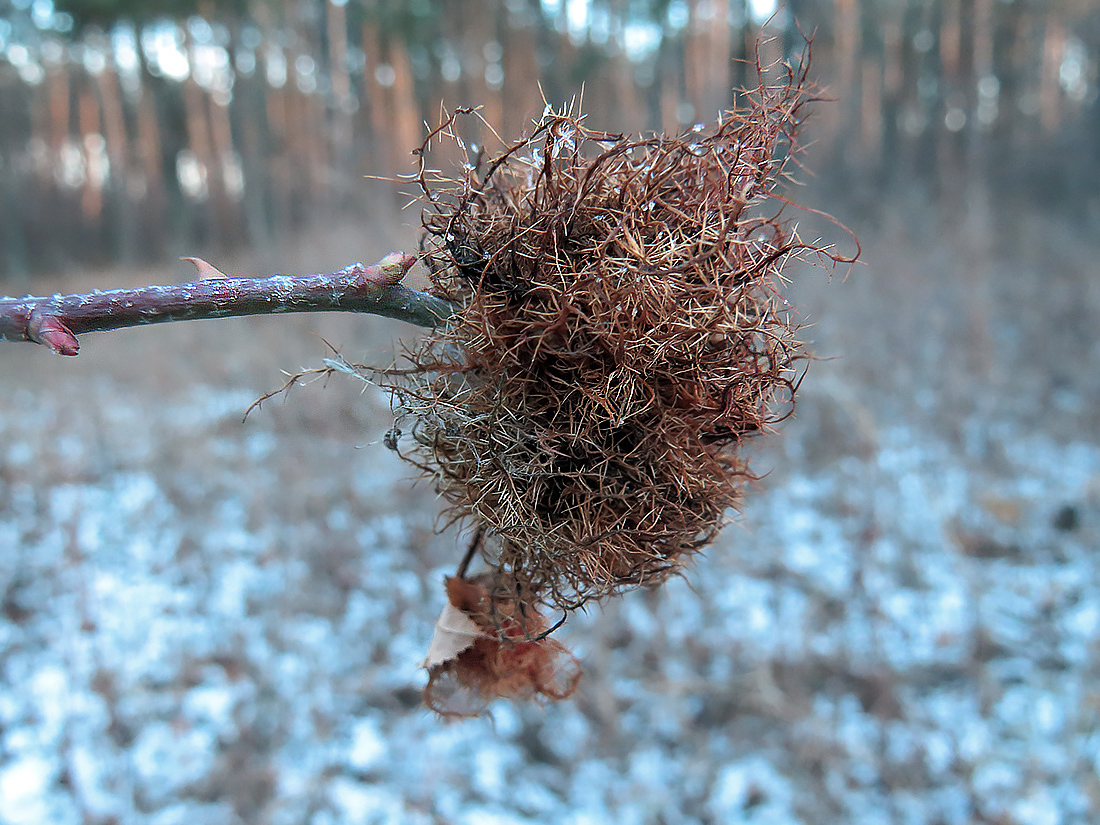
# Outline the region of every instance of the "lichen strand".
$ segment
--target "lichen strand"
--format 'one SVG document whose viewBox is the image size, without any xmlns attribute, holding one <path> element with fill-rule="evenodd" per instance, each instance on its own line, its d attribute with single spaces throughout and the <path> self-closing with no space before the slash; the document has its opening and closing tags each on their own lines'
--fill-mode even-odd
<svg viewBox="0 0 1100 825">
<path fill-rule="evenodd" d="M 450 322 L 437 328 L 411 355 L 415 368 L 397 394 L 398 427 L 414 436 L 405 456 L 431 475 L 454 517 L 484 526 L 496 539 L 488 559 L 493 567 L 554 608 L 575 609 L 587 601 L 665 578 L 714 537 L 751 475 L 741 451 L 744 441 L 790 413 L 802 351 L 790 313 L 777 291 L 782 267 L 797 253 L 830 253 L 801 242 L 782 214 L 786 201 L 773 192 L 792 157 L 806 94 L 805 65 L 772 68 L 782 79 L 747 96 L 748 107 L 728 113 L 711 129 L 633 139 L 588 130 L 576 114 L 546 112 L 530 134 L 494 158 L 467 164 L 456 180 L 422 169 L 424 253 L 438 293 L 459 305 Z M 429 139 L 467 150 L 458 135 L 458 112 Z"/>
</svg>

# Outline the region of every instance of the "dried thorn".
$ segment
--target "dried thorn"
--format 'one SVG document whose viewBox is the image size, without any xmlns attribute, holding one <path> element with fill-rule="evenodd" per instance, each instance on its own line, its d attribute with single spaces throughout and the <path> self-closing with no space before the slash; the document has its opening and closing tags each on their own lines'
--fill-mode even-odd
<svg viewBox="0 0 1100 825">
<path fill-rule="evenodd" d="M 197 270 L 202 280 L 226 280 L 231 277 L 201 258 L 188 256 L 184 256 L 179 259 L 191 263 Z"/>
<path fill-rule="evenodd" d="M 27 335 L 29 340 L 46 346 L 57 355 L 76 356 L 79 350 L 79 344 L 74 334 L 57 317 L 35 310 L 31 314 L 27 324 Z"/>
</svg>

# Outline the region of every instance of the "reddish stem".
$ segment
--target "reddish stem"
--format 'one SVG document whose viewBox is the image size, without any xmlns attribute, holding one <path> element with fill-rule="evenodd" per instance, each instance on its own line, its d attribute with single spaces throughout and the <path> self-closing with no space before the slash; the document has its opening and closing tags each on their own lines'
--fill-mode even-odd
<svg viewBox="0 0 1100 825">
<path fill-rule="evenodd" d="M 371 266 L 356 263 L 332 273 L 298 276 L 277 275 L 265 278 L 227 277 L 203 260 L 188 258 L 205 277 L 201 280 L 179 284 L 99 291 L 81 295 L 56 295 L 49 297 L 0 298 L 0 340 L 27 341 L 43 344 L 59 355 L 77 355 L 77 334 L 169 321 L 294 312 L 347 311 L 383 315 L 429 328 L 450 315 L 451 305 L 435 296 L 404 287 L 399 283 L 416 259 L 413 255 L 395 251 Z"/>
</svg>

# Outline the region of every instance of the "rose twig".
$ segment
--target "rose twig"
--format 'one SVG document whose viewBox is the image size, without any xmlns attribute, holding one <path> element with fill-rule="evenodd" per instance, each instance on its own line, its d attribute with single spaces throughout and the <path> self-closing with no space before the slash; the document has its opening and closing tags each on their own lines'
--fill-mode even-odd
<svg viewBox="0 0 1100 825">
<path fill-rule="evenodd" d="M 77 334 L 169 321 L 294 312 L 346 311 L 378 314 L 429 328 L 450 315 L 451 305 L 438 297 L 403 286 L 400 282 L 416 259 L 413 255 L 394 251 L 372 266 L 356 263 L 332 273 L 297 276 L 277 275 L 264 278 L 228 277 L 202 259 L 189 258 L 203 277 L 199 280 L 180 284 L 97 291 L 88 294 L 14 298 L 0 297 L 0 340 L 25 341 L 43 344 L 59 355 L 78 354 Z"/>
</svg>

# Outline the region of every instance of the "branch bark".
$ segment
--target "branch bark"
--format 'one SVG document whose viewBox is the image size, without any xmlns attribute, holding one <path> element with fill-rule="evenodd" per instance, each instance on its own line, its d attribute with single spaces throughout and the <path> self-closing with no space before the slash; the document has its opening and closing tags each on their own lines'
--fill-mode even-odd
<svg viewBox="0 0 1100 825">
<path fill-rule="evenodd" d="M 197 267 L 201 280 L 178 284 L 100 291 L 79 295 L 56 295 L 49 297 L 0 298 L 0 340 L 38 342 L 60 355 L 77 355 L 79 348 L 76 336 L 80 334 L 169 321 L 294 312 L 347 311 L 382 315 L 429 328 L 450 315 L 451 304 L 429 293 L 413 290 L 399 283 L 417 258 L 402 252 L 392 252 L 375 265 L 352 264 L 336 272 L 302 276 L 277 275 L 264 278 L 229 277 L 201 259 L 185 258 Z"/>
</svg>

